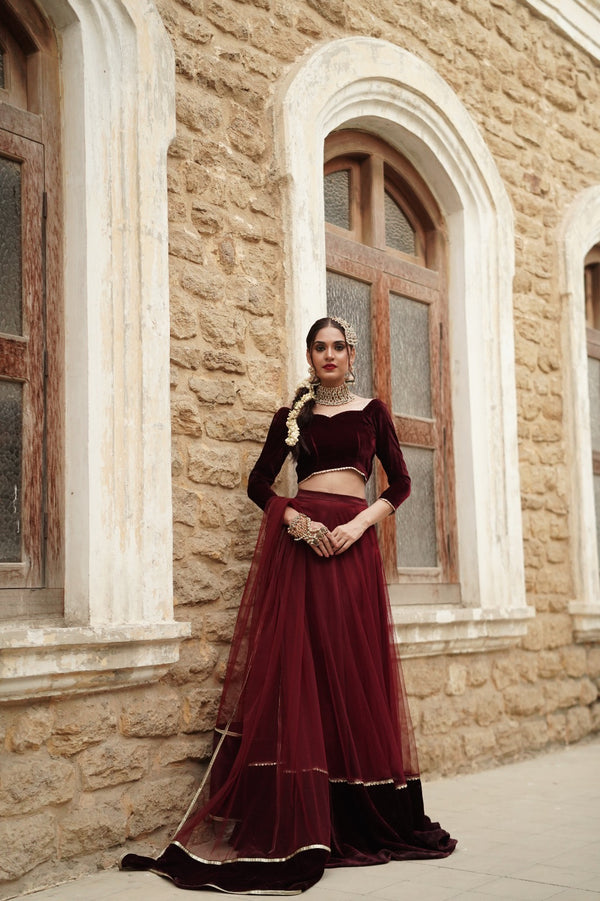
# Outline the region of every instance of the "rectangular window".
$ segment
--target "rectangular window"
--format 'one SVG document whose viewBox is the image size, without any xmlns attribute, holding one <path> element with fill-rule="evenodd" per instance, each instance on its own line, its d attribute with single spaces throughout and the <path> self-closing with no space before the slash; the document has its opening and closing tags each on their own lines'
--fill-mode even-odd
<svg viewBox="0 0 600 901">
<path fill-rule="evenodd" d="M 44 181 L 42 144 L 0 129 L 0 589 L 34 589 L 43 586 L 44 450 L 44 358 L 43 197 Z M 0 616 L 12 605 L 3 604 L 0 592 Z"/>
<path fill-rule="evenodd" d="M 443 271 L 443 230 L 434 227 L 433 202 L 417 174 L 380 140 L 362 134 L 336 133 L 326 141 L 324 213 L 326 222 L 328 314 L 341 316 L 354 324 L 360 341 L 355 364 L 356 381 L 354 389 L 358 395 L 381 397 L 391 410 L 412 480 L 411 497 L 379 527 L 387 578 L 390 583 L 452 584 L 453 590 L 447 595 L 454 601 L 459 599 L 455 541 L 454 477 L 452 447 L 448 352 L 446 345 L 446 289 Z M 380 466 L 366 494 L 371 502 L 383 488 L 384 475 Z M 424 599 L 427 591 L 417 592 Z"/>
</svg>

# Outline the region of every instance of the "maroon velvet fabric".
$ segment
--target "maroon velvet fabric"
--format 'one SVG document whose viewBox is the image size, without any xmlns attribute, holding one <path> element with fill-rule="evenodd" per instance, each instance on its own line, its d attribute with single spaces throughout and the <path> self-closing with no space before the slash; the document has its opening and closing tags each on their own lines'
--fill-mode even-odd
<svg viewBox="0 0 600 901">
<path fill-rule="evenodd" d="M 268 504 L 238 616 L 215 733 L 215 747 L 205 785 L 198 792 L 167 850 L 156 860 L 127 854 L 122 868 L 152 869 L 186 888 L 216 887 L 230 892 L 291 893 L 306 890 L 319 879 L 325 867 L 377 864 L 393 859 L 444 857 L 454 850 L 455 840 L 424 815 L 413 732 L 392 636 L 388 597 L 375 531 L 370 528 L 345 554 L 321 559 L 305 543 L 293 541 L 282 526 L 282 513 L 288 504 L 332 529 L 364 509 L 365 501 L 351 497 L 301 490 L 295 499 L 274 497 Z"/>
<path fill-rule="evenodd" d="M 374 456 L 379 458 L 387 475 L 389 487 L 380 494 L 396 508 L 410 494 L 410 480 L 390 414 L 384 402 L 373 398 L 363 410 L 348 410 L 329 416 L 314 413 L 311 423 L 302 430 L 302 438 L 296 468 L 299 483 L 312 474 L 332 469 L 355 468 L 367 479 L 371 474 Z M 278 410 L 272 421 L 264 447 L 249 478 L 248 494 L 263 510 L 274 493 L 270 488 L 291 449 L 286 445 L 287 431 L 286 422 L 289 408 L 283 407 Z"/>
</svg>

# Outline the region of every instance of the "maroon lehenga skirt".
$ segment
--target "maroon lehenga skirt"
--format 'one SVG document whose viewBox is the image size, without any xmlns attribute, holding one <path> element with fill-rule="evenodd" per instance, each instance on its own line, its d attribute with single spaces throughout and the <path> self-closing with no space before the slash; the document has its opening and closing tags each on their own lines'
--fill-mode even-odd
<svg viewBox="0 0 600 901">
<path fill-rule="evenodd" d="M 332 528 L 353 518 L 367 504 L 358 498 L 301 490 L 295 499 L 272 498 L 267 506 L 238 616 L 214 738 L 214 752 L 206 775 L 171 843 L 157 860 L 128 853 L 121 862 L 122 869 L 148 869 L 165 876 L 184 889 L 213 888 L 234 893 L 297 894 L 316 884 L 326 867 L 373 865 L 391 860 L 440 858 L 453 852 L 456 842 L 424 813 L 413 732 L 392 635 L 389 602 L 375 530 L 370 528 L 346 553 L 330 558 L 319 557 L 303 542 L 293 542 L 282 525 L 282 513 L 287 504 Z"/>
</svg>

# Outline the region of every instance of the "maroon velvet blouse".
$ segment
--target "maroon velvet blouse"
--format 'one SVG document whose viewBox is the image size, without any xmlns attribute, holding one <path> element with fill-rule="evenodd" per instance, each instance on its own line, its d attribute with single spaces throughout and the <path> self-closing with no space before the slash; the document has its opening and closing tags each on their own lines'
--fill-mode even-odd
<svg viewBox="0 0 600 901">
<path fill-rule="evenodd" d="M 301 446 L 296 466 L 298 483 L 312 475 L 323 471 L 355 469 L 367 480 L 371 474 L 374 456 L 379 458 L 387 475 L 389 486 L 380 496 L 396 508 L 410 495 L 410 480 L 391 417 L 386 405 L 378 399 L 372 399 L 363 410 L 347 410 L 329 417 L 322 414 L 314 414 L 308 426 L 302 429 L 302 438 L 306 447 Z M 271 487 L 291 448 L 286 444 L 288 407 L 281 407 L 274 416 L 263 449 L 249 477 L 248 496 L 263 509 L 274 494 Z"/>
</svg>

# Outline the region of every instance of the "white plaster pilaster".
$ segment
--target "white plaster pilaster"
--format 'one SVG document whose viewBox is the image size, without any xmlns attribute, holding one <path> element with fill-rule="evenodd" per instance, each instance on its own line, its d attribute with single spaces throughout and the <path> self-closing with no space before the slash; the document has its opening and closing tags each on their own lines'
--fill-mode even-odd
<svg viewBox="0 0 600 901">
<path fill-rule="evenodd" d="M 596 0 L 526 0 L 524 1 L 538 13 L 551 22 L 573 41 L 580 46 L 596 60 L 600 60 L 600 2 Z"/>
<path fill-rule="evenodd" d="M 600 584 L 593 479 L 585 312 L 584 273 L 585 256 L 591 248 L 600 242 L 600 185 L 587 188 L 577 196 L 567 211 L 557 235 L 560 291 L 563 303 L 563 332 L 565 369 L 565 417 L 568 433 L 567 452 L 569 461 L 567 469 L 570 480 L 569 520 L 573 567 L 574 598 L 569 608 L 574 620 L 575 637 L 582 641 L 600 640 Z"/>
</svg>

